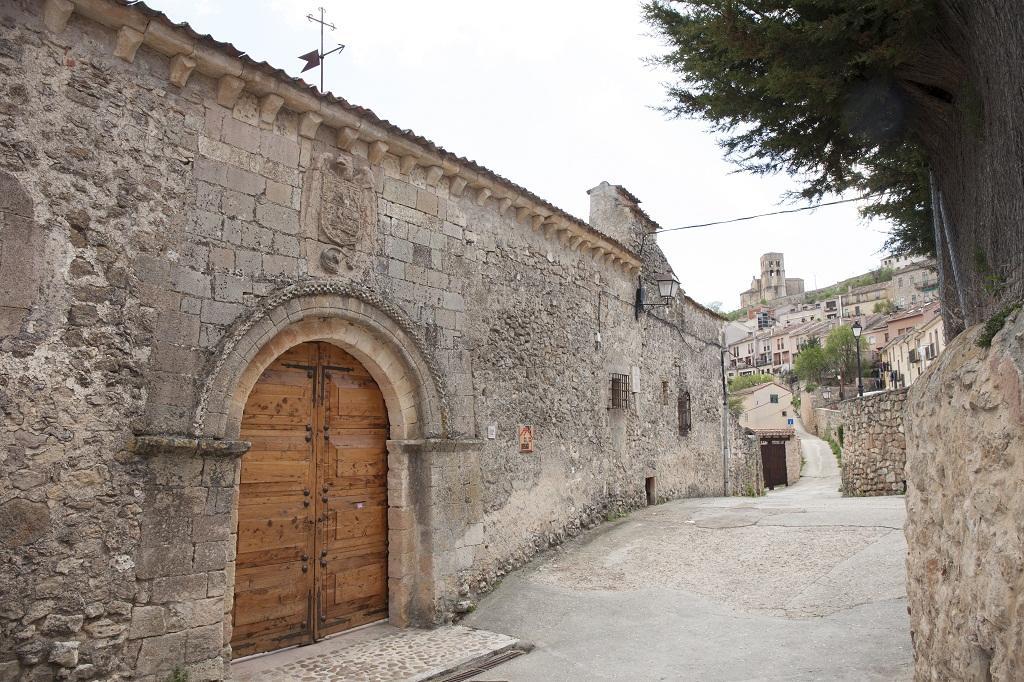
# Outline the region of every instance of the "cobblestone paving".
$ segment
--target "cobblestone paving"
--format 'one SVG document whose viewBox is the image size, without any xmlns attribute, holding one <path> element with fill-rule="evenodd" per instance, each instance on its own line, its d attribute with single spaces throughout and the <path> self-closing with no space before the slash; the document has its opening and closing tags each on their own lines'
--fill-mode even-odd
<svg viewBox="0 0 1024 682">
<path fill-rule="evenodd" d="M 304 682 L 356 680 L 360 682 L 411 682 L 428 678 L 466 663 L 480 656 L 506 649 L 517 643 L 515 638 L 487 631 L 458 626 L 443 627 L 433 630 L 400 630 L 384 625 L 386 634 L 346 644 L 344 636 L 313 645 L 246 661 L 234 666 L 233 677 L 240 682 Z M 284 658 L 290 662 L 278 665 Z"/>
</svg>

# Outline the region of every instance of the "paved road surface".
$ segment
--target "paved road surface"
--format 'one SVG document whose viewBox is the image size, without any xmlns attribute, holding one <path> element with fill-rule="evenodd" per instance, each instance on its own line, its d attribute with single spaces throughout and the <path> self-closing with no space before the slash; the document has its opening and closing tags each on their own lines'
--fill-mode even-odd
<svg viewBox="0 0 1024 682">
<path fill-rule="evenodd" d="M 841 498 L 837 465 L 827 444 L 801 431 L 806 462 L 804 478 L 791 488 L 781 488 L 761 498 L 714 498 L 682 500 L 644 509 L 580 538 L 512 576 L 484 600 L 463 624 L 516 636 L 536 643 L 537 649 L 474 679 L 519 682 L 570 680 L 911 680 L 912 665 L 904 579 L 904 498 Z"/>
</svg>

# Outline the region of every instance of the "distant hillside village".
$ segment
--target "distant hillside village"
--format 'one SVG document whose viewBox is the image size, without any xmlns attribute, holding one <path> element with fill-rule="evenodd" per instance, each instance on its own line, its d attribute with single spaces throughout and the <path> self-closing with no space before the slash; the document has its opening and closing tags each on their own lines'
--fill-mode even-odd
<svg viewBox="0 0 1024 682">
<path fill-rule="evenodd" d="M 889 257 L 882 260 L 879 269 L 826 288 L 805 292 L 802 279 L 786 277 L 783 253 L 765 253 L 760 259 L 761 273 L 741 295 L 742 308 L 731 314 L 725 331 L 728 348 L 727 374 L 730 380 L 749 375 L 774 375 L 786 383 L 795 383 L 796 360 L 801 351 L 809 346 L 823 347 L 834 328 L 859 324 L 864 391 L 904 388 L 910 385 L 937 356 L 945 345 L 943 323 L 938 304 L 938 275 L 932 260 Z M 822 377 L 822 383 L 837 383 L 841 387 L 835 398 L 843 398 L 842 387 L 856 385 L 856 376 Z"/>
</svg>

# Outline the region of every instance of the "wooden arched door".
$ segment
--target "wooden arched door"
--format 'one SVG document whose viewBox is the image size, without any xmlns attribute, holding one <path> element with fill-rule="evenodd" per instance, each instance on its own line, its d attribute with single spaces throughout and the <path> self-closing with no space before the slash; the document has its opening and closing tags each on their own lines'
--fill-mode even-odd
<svg viewBox="0 0 1024 682">
<path fill-rule="evenodd" d="M 232 648 L 235 657 L 311 642 L 327 635 L 387 617 L 387 457 L 388 419 L 381 390 L 363 366 L 354 357 L 326 342 L 310 342 L 286 350 L 261 376 L 250 394 L 242 417 L 241 438 L 252 442 L 252 448 L 242 457 L 238 509 L 238 530 L 233 612 Z"/>
</svg>

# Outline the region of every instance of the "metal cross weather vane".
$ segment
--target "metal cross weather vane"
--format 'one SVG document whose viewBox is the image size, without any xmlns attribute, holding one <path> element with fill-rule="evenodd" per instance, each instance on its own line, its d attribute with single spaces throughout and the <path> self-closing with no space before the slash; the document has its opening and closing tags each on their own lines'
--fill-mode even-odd
<svg viewBox="0 0 1024 682">
<path fill-rule="evenodd" d="M 323 61 L 325 57 L 333 53 L 343 51 L 346 45 L 340 44 L 335 48 L 327 52 L 324 52 L 324 28 L 326 27 L 333 31 L 337 28 L 332 24 L 325 21 L 325 11 L 323 7 L 319 7 L 320 17 L 318 18 L 311 14 L 307 14 L 307 19 L 315 23 L 320 24 L 320 49 L 312 51 L 299 57 L 301 59 L 305 60 L 306 64 L 302 71 L 302 73 L 318 66 L 320 67 L 320 92 L 324 93 L 324 74 Z"/>
</svg>

